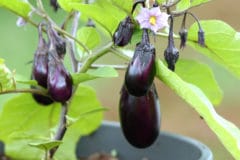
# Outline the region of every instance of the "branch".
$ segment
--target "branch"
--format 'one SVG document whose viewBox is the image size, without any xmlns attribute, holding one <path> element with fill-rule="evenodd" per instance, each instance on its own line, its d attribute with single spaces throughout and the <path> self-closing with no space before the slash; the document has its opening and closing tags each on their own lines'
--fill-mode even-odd
<svg viewBox="0 0 240 160">
<path fill-rule="evenodd" d="M 83 73 L 87 71 L 88 69 L 92 64 L 94 62 L 100 57 L 101 57 L 107 53 L 113 45 L 113 42 L 110 42 L 104 46 L 94 53 L 89 56 L 83 64 L 79 71 L 81 73 Z"/>
<path fill-rule="evenodd" d="M 34 89 L 29 88 L 25 89 L 18 89 L 10 90 L 2 91 L 1 90 L 0 95 L 14 93 L 30 93 L 37 94 L 45 96 L 48 96 L 47 91 L 40 89 Z"/>
<path fill-rule="evenodd" d="M 62 106 L 61 114 L 60 116 L 59 125 L 58 129 L 54 138 L 54 140 L 62 140 L 64 136 L 67 129 L 67 121 L 66 117 L 68 109 L 67 111 L 67 103 L 63 103 Z M 54 155 L 56 152 L 59 146 L 52 148 L 49 152 L 49 159 L 52 160 Z"/>
</svg>

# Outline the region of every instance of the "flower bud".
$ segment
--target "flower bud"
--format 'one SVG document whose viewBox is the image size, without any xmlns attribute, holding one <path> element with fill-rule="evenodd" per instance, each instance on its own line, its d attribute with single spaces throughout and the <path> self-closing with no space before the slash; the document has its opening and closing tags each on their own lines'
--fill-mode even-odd
<svg viewBox="0 0 240 160">
<path fill-rule="evenodd" d="M 170 17 L 171 22 L 170 25 L 168 40 L 168 47 L 165 49 L 164 54 L 165 59 L 168 65 L 168 68 L 173 71 L 175 70 L 175 64 L 177 61 L 179 57 L 179 52 L 177 48 L 176 48 L 174 44 L 173 33 L 173 17 Z"/>
<path fill-rule="evenodd" d="M 179 31 L 180 41 L 180 49 L 181 49 L 185 48 L 187 40 L 188 33 L 187 29 L 183 28 Z"/>
<path fill-rule="evenodd" d="M 205 37 L 204 32 L 201 27 L 200 29 L 199 27 L 198 36 L 198 44 L 204 47 L 205 45 Z"/>
<path fill-rule="evenodd" d="M 127 69 L 125 76 L 125 84 L 127 89 L 129 93 L 135 96 L 142 96 L 146 94 L 153 82 L 156 70 L 155 67 L 155 48 L 149 42 L 148 36 L 146 35 L 148 31 L 143 31 L 145 32 L 143 35 L 142 42 L 137 44 L 134 54 L 134 55 Z"/>
<path fill-rule="evenodd" d="M 66 43 L 65 39 L 58 34 L 52 27 L 53 26 L 50 26 L 47 33 L 48 33 L 48 36 L 50 40 L 50 44 L 51 43 L 55 46 L 58 56 L 63 59 L 66 53 Z"/>
<path fill-rule="evenodd" d="M 123 87 L 121 93 L 120 101 L 119 105 L 120 121 L 123 133 L 128 142 L 132 145 L 138 148 L 145 148 L 150 146 L 157 138 L 159 134 L 160 126 L 160 104 L 159 102 L 157 93 L 155 89 L 155 88 L 154 84 L 149 90 L 146 95 L 138 97 L 131 95 L 123 85 Z"/>
<path fill-rule="evenodd" d="M 58 0 L 50 0 L 50 4 L 53 8 L 55 12 L 56 11 L 59 9 L 59 5 L 57 1 Z"/>
<path fill-rule="evenodd" d="M 113 36 L 113 41 L 116 46 L 124 46 L 128 44 L 131 40 L 133 33 L 134 29 L 134 25 L 131 18 L 129 16 L 124 19 L 124 20 L 120 22 Z"/>
<path fill-rule="evenodd" d="M 65 102 L 70 99 L 70 98 L 72 94 L 72 80 L 71 76 L 65 68 L 62 62 L 59 58 L 55 49 L 50 49 L 48 53 L 48 75 L 47 84 L 49 93 L 53 100 L 57 101 L 58 102 Z"/>
</svg>

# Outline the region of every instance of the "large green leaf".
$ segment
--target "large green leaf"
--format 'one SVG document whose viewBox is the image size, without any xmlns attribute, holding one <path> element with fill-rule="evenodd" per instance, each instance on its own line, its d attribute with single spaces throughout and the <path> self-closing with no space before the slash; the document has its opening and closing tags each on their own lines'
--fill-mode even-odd
<svg viewBox="0 0 240 160">
<path fill-rule="evenodd" d="M 86 81 L 95 79 L 100 78 L 110 78 L 117 77 L 118 75 L 118 73 L 114 68 L 106 66 L 107 67 L 102 67 L 97 69 L 91 70 L 89 70 L 85 73 L 76 73 L 72 74 L 72 79 L 73 77 L 74 84 L 76 84 Z"/>
<path fill-rule="evenodd" d="M 201 21 L 201 24 L 205 32 L 205 36 L 206 46 L 205 48 L 200 47 L 196 42 L 197 42 L 197 37 L 198 27 L 196 23 L 191 26 L 189 30 L 188 38 L 189 42 L 188 44 L 195 49 L 201 53 L 202 53 L 218 63 L 222 65 L 230 71 L 236 76 L 240 79 L 240 40 L 238 32 L 237 32 L 230 26 L 224 22 L 217 20 L 210 20 L 206 21 Z"/>
<path fill-rule="evenodd" d="M 112 33 L 114 32 L 117 27 L 119 23 L 126 15 L 126 13 L 117 7 L 109 0 L 98 0 L 98 1 L 92 4 L 71 3 L 68 5 L 72 7 L 72 9 L 80 11 L 83 14 L 88 17 L 93 19 L 109 32 Z"/>
<path fill-rule="evenodd" d="M 91 50 L 95 48 L 96 46 L 100 44 L 101 38 L 99 34 L 96 30 L 96 28 L 92 27 L 83 27 L 79 29 L 77 33 L 77 38 L 80 42 L 89 49 Z M 79 55 L 81 58 L 84 57 L 84 49 L 79 45 L 77 43 L 78 48 L 81 50 L 78 52 L 83 54 L 83 55 Z"/>
<path fill-rule="evenodd" d="M 22 95 L 15 97 L 9 101 L 3 106 L 3 110 L 0 115 L 0 138 L 6 145 L 6 151 L 13 159 L 24 160 L 39 160 L 44 156 L 44 151 L 40 150 L 35 147 L 52 147 L 59 144 L 60 142 L 55 143 L 51 143 L 51 138 L 53 133 L 53 129 L 57 127 L 61 108 L 60 104 L 56 103 L 52 105 L 48 106 L 40 106 L 35 102 L 30 94 L 22 94 Z M 75 145 L 79 137 L 86 134 L 90 133 L 94 130 L 99 126 L 102 119 L 102 112 L 94 112 L 86 116 L 82 119 L 73 124 L 69 127 L 57 154 L 58 159 L 69 159 L 73 160 L 75 157 Z M 77 90 L 72 99 L 68 108 L 68 115 L 74 118 L 99 107 L 100 108 L 101 106 L 96 96 L 95 91 L 91 88 L 86 86 L 80 85 Z"/>
<path fill-rule="evenodd" d="M 132 8 L 133 2 L 134 1 L 128 0 L 111 0 L 115 6 L 116 5 L 118 8 L 122 8 L 121 9 L 126 11 L 126 12 L 130 13 Z"/>
<path fill-rule="evenodd" d="M 6 145 L 6 150 L 7 154 L 14 158 L 21 159 L 29 160 L 34 159 L 41 159 L 42 155 L 43 155 L 43 151 L 32 147 L 27 144 L 32 143 L 39 139 L 37 135 L 44 137 L 50 137 L 50 132 L 49 128 L 55 126 L 59 116 L 60 107 L 57 103 L 47 107 L 44 107 L 39 105 L 35 102 L 30 94 L 22 94 L 22 95 L 15 97 L 7 102 L 3 107 L 3 110 L 0 115 L 0 139 L 3 140 Z M 30 136 L 17 137 L 16 135 L 20 136 L 24 135 L 28 135 Z M 31 136 L 35 134 L 37 136 Z"/>
<path fill-rule="evenodd" d="M 68 127 L 68 130 L 63 140 L 63 144 L 62 144 L 57 152 L 56 157 L 58 159 L 67 159 L 72 160 L 76 158 L 75 155 L 75 149 L 77 140 L 79 139 L 81 135 L 84 135 L 89 134 L 98 128 L 98 127 L 101 123 L 103 117 L 102 108 L 100 103 L 97 99 L 95 91 L 90 87 L 79 85 L 75 94 L 70 103 L 69 108 L 68 116 L 74 118 L 78 118 L 82 115 L 97 109 L 99 108 L 99 112 L 92 112 L 92 113 L 82 117 L 81 119 L 72 124 Z"/>
<path fill-rule="evenodd" d="M 219 105 L 223 97 L 223 94 L 215 78 L 211 69 L 205 64 L 200 63 L 196 61 L 190 60 L 184 60 L 180 59 L 177 63 L 176 66 L 176 70 L 175 72 L 185 81 L 193 84 L 199 87 L 205 94 L 214 105 Z"/>
<path fill-rule="evenodd" d="M 84 0 L 58 0 L 58 2 L 62 9 L 63 9 L 68 12 L 72 11 L 73 8 L 72 7 L 70 4 L 74 2 L 79 3 L 80 3 Z"/>
<path fill-rule="evenodd" d="M 4 62 L 4 60 L 0 58 L 0 92 L 2 91 L 14 89 L 15 87 L 15 82 L 14 73 L 10 71 L 9 67 L 8 69 Z"/>
<path fill-rule="evenodd" d="M 226 148 L 232 155 L 235 159 L 240 159 L 240 146 L 239 148 L 240 140 L 240 130 L 232 123 L 223 118 L 219 115 L 218 115 L 214 109 L 214 108 L 211 103 L 201 90 L 195 86 L 182 80 L 181 78 L 177 76 L 177 74 L 169 70 L 162 62 L 162 61 L 159 60 L 156 62 L 157 66 L 157 77 L 173 90 L 182 98 L 196 110 L 203 118 L 207 124 L 218 137 L 220 141 L 221 141 Z"/>
<path fill-rule="evenodd" d="M 25 18 L 27 18 L 29 13 L 31 9 L 31 7 L 29 3 L 27 2 L 29 1 L 23 0 L 0 0 L 0 7 L 3 7 L 8 9 L 16 14 Z"/>
</svg>

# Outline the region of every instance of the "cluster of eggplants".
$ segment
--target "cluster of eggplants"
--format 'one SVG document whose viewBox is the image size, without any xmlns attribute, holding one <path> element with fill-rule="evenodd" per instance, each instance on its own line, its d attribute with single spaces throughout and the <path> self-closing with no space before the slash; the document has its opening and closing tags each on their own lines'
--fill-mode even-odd
<svg viewBox="0 0 240 160">
<path fill-rule="evenodd" d="M 160 106 L 158 98 L 155 87 L 153 84 L 153 80 L 156 72 L 155 67 L 155 50 L 154 46 L 150 44 L 148 30 L 144 28 L 142 36 L 142 41 L 136 45 L 136 48 L 132 59 L 129 65 L 125 74 L 125 79 L 124 84 L 122 88 L 120 101 L 119 106 L 120 120 L 123 133 L 129 143 L 138 148 L 145 148 L 151 145 L 155 141 L 159 134 L 160 122 Z"/>
<path fill-rule="evenodd" d="M 37 50 L 35 53 L 34 57 L 32 73 L 32 79 L 36 80 L 41 87 L 48 89 L 49 96 L 45 96 L 33 94 L 33 98 L 39 103 L 44 105 L 48 105 L 54 102 L 54 101 L 59 102 L 65 102 L 71 97 L 72 91 L 72 80 L 70 75 L 64 66 L 62 60 L 65 54 L 66 50 L 66 44 L 63 38 L 57 34 L 57 32 L 50 26 L 47 31 L 49 41 L 47 44 L 42 35 L 42 25 L 40 24 L 38 29 L 39 35 L 39 42 Z"/>
<path fill-rule="evenodd" d="M 144 148 L 148 147 L 154 143 L 154 142 L 157 138 L 159 134 L 160 122 L 160 105 L 157 93 L 154 85 L 152 85 L 149 90 L 145 95 L 138 97 L 133 95 L 129 93 L 125 86 L 122 87 L 119 107 L 120 121 L 122 130 L 125 137 L 130 144 L 138 148 Z"/>
</svg>

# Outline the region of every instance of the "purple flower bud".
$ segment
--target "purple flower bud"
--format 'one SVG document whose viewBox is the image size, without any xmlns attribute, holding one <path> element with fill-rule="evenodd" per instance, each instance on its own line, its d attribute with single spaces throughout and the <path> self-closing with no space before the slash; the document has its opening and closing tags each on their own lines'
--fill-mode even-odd
<svg viewBox="0 0 240 160">
<path fill-rule="evenodd" d="M 50 4 L 53 8 L 55 12 L 56 11 L 59 9 L 59 5 L 57 1 L 58 0 L 50 0 Z"/>
<path fill-rule="evenodd" d="M 124 19 L 124 20 L 120 22 L 113 36 L 113 41 L 116 46 L 124 46 L 128 44 L 131 40 L 133 33 L 134 29 L 134 25 L 130 17 L 129 16 Z"/>
<path fill-rule="evenodd" d="M 57 53 L 60 58 L 64 58 L 64 57 L 66 53 L 66 43 L 65 39 L 58 34 L 52 27 L 53 26 L 50 26 L 47 33 L 48 33 L 48 36 L 50 40 L 50 43 L 53 44 L 53 45 L 56 49 Z"/>
<path fill-rule="evenodd" d="M 127 89 L 129 93 L 135 96 L 142 96 L 146 94 L 153 82 L 156 70 L 155 67 L 155 48 L 149 42 L 148 36 L 146 35 L 148 31 L 143 31 L 145 32 L 143 35 L 142 42 L 138 44 L 137 45 L 135 50 L 134 55 L 127 69 L 125 76 L 125 84 Z"/>
<path fill-rule="evenodd" d="M 173 33 L 173 17 L 170 17 L 171 23 L 170 21 L 170 26 L 168 40 L 168 47 L 165 49 L 164 54 L 165 59 L 168 65 L 168 68 L 173 71 L 175 70 L 175 64 L 177 61 L 179 57 L 179 52 L 177 48 L 176 48 L 174 44 Z"/>
<path fill-rule="evenodd" d="M 200 29 L 199 27 L 198 36 L 198 44 L 202 46 L 203 48 L 205 45 L 205 37 L 204 32 L 201 27 Z"/>
<path fill-rule="evenodd" d="M 56 50 L 52 49 L 48 51 L 48 75 L 47 84 L 49 93 L 53 100 L 57 101 L 58 102 L 65 102 L 70 99 L 70 98 L 72 94 L 72 80 L 71 76 L 65 68 L 62 62 L 58 57 Z"/>
<path fill-rule="evenodd" d="M 180 41 L 180 49 L 181 49 L 185 48 L 187 40 L 188 33 L 187 29 L 183 28 L 179 31 Z"/>
<path fill-rule="evenodd" d="M 150 146 L 155 141 L 159 134 L 160 126 L 160 104 L 159 102 L 157 93 L 154 86 L 151 87 L 149 91 L 146 95 L 139 97 L 134 96 L 129 93 L 125 87 L 124 85 L 121 92 L 120 102 L 119 105 L 120 121 L 123 133 L 125 137 L 128 141 L 129 143 L 138 148 L 145 148 Z"/>
</svg>

